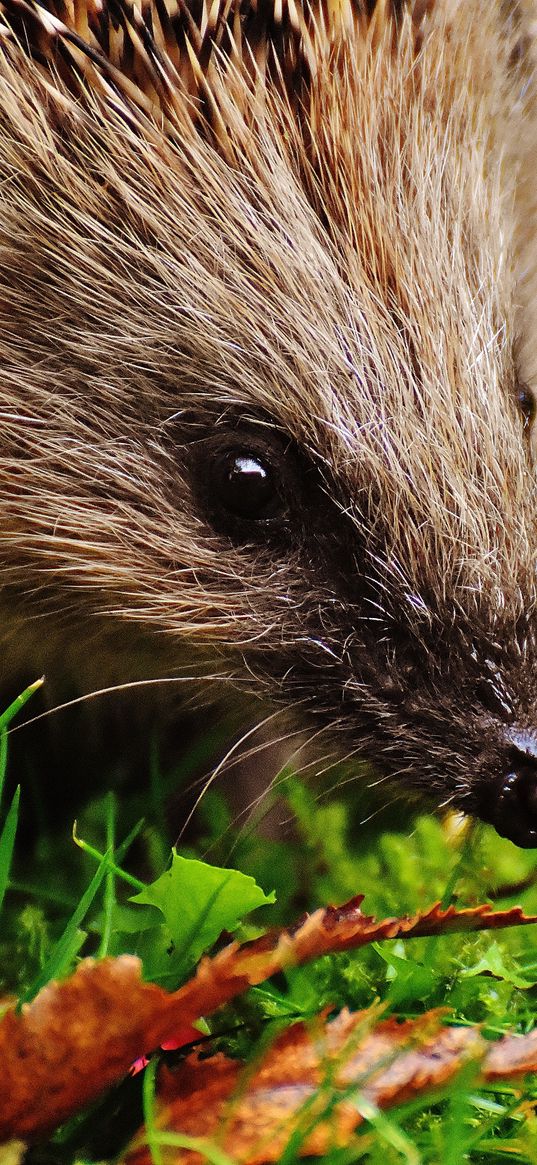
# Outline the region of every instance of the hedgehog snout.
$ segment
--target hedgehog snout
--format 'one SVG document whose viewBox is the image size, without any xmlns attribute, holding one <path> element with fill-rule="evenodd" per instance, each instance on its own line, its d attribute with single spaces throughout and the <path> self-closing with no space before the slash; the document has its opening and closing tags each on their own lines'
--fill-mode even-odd
<svg viewBox="0 0 537 1165">
<path fill-rule="evenodd" d="M 524 729 L 510 729 L 505 735 L 505 750 L 503 754 L 503 773 L 495 783 L 491 794 L 490 786 L 483 796 L 480 808 L 480 815 L 492 824 L 500 835 L 525 848 L 537 848 L 537 733 Z"/>
</svg>

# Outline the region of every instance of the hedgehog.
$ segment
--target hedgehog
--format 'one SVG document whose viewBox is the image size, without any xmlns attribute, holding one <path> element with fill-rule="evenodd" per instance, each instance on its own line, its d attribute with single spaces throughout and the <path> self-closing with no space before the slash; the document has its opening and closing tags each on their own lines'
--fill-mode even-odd
<svg viewBox="0 0 537 1165">
<path fill-rule="evenodd" d="M 186 664 L 242 695 L 257 692 L 337 757 L 359 753 L 380 777 L 415 802 L 476 814 L 521 846 L 537 846 L 537 678 L 535 548 L 536 206 L 533 173 L 537 136 L 534 52 L 537 11 L 530 0 L 183 0 L 0 0 L 0 488 L 1 642 L 5 673 L 22 666 L 54 673 L 72 666 L 80 677 L 164 676 Z"/>
</svg>

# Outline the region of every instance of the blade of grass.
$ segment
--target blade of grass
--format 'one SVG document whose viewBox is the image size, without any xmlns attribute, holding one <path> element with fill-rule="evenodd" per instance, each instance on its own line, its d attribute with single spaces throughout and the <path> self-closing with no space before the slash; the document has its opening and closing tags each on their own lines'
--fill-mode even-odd
<svg viewBox="0 0 537 1165">
<path fill-rule="evenodd" d="M 73 910 L 76 903 L 75 897 L 62 892 L 56 888 L 50 889 L 42 885 L 10 878 L 9 881 L 9 889 L 22 895 L 27 899 L 50 903 L 57 907 L 62 907 L 66 910 Z"/>
<path fill-rule="evenodd" d="M 115 885 L 115 873 L 109 864 L 105 878 L 103 909 L 103 924 L 101 938 L 98 953 L 98 958 L 103 958 L 108 952 L 112 928 L 113 911 L 116 902 Z M 106 797 L 105 807 L 106 819 L 106 845 L 108 853 L 114 853 L 115 845 L 115 828 L 116 800 L 112 791 Z"/>
<path fill-rule="evenodd" d="M 202 1158 L 214 1165 L 236 1165 L 236 1161 L 211 1141 L 198 1137 L 184 1136 L 179 1133 L 158 1130 L 156 1124 L 155 1096 L 156 1078 L 159 1065 L 159 1058 L 153 1058 L 144 1070 L 143 1091 L 143 1104 L 145 1135 L 145 1140 L 151 1157 L 152 1165 L 163 1165 L 164 1159 L 161 1149 L 165 1147 L 191 1150 L 199 1153 Z"/>
<path fill-rule="evenodd" d="M 20 798 L 20 786 L 17 786 L 0 837 L 0 911 L 1 911 L 5 894 L 7 888 L 13 853 L 18 820 L 18 814 Z"/>
<path fill-rule="evenodd" d="M 141 818 L 133 827 L 125 839 L 120 843 L 115 852 L 116 861 L 121 862 L 130 848 L 134 841 L 141 831 L 145 823 L 145 819 Z"/>
<path fill-rule="evenodd" d="M 154 1132 L 151 1143 L 153 1147 L 166 1147 L 190 1150 L 199 1154 L 201 1158 L 213 1165 L 237 1165 L 237 1159 L 231 1157 L 211 1141 L 185 1135 L 162 1132 Z M 157 1159 L 153 1157 L 154 1165 L 157 1165 Z"/>
<path fill-rule="evenodd" d="M 166 864 L 169 856 L 168 847 L 165 842 L 166 832 L 166 820 L 164 783 L 161 770 L 157 739 L 153 738 L 151 744 L 149 770 L 149 793 L 152 815 L 156 829 L 152 833 L 152 864 L 155 871 L 160 871 L 166 868 Z"/>
<path fill-rule="evenodd" d="M 44 677 L 41 677 L 26 688 L 8 707 L 0 716 L 0 732 L 4 731 L 8 727 L 10 723 L 33 695 L 44 683 Z"/>
<path fill-rule="evenodd" d="M 7 730 L 4 729 L 0 731 L 0 804 L 1 804 L 7 766 L 8 746 L 8 741 Z"/>
<path fill-rule="evenodd" d="M 361 1094 L 357 1099 L 357 1108 L 362 1116 L 388 1146 L 394 1149 L 408 1165 L 421 1165 L 422 1159 L 417 1147 L 400 1126 L 387 1116 L 372 1102 Z"/>
<path fill-rule="evenodd" d="M 49 959 L 29 987 L 19 999 L 18 1006 L 31 1000 L 51 979 L 59 977 L 69 964 L 72 958 L 73 944 L 78 930 L 88 911 L 109 868 L 110 855 L 108 851 L 103 857 L 94 876 L 71 916 L 60 938 L 56 944 Z"/>
<path fill-rule="evenodd" d="M 440 904 L 443 911 L 455 902 L 455 893 L 456 887 L 462 875 L 468 864 L 472 849 L 475 843 L 476 831 L 475 824 L 469 830 L 464 840 L 456 862 L 445 887 Z M 422 960 L 424 967 L 434 967 L 437 947 L 437 936 L 432 936 L 427 940 Z"/>
<path fill-rule="evenodd" d="M 148 1149 L 151 1157 L 152 1165 L 163 1165 L 163 1157 L 160 1146 L 156 1137 L 155 1102 L 156 1075 L 158 1068 L 158 1059 L 154 1058 L 147 1066 L 144 1073 L 143 1088 L 143 1109 Z"/>
<path fill-rule="evenodd" d="M 126 882 L 129 886 L 133 887 L 140 892 L 146 888 L 145 883 L 129 874 L 116 863 L 121 860 L 132 841 L 142 826 L 143 822 L 139 822 L 133 829 L 123 844 L 119 847 L 115 855 L 103 855 L 101 852 L 79 837 L 76 833 L 76 822 L 73 831 L 73 839 L 76 845 L 100 864 L 106 859 L 108 867 L 114 875 Z M 111 860 L 113 856 L 118 860 Z"/>
<path fill-rule="evenodd" d="M 8 745 L 8 737 L 7 730 L 9 725 L 13 719 L 24 706 L 32 696 L 44 683 L 44 677 L 41 677 L 25 689 L 8 707 L 0 716 L 0 805 L 1 803 L 7 765 Z"/>
<path fill-rule="evenodd" d="M 469 1090 L 470 1085 L 474 1083 L 477 1072 L 477 1066 L 470 1063 L 460 1071 L 450 1091 L 449 1100 L 443 1123 L 444 1132 L 443 1165 L 459 1165 L 467 1159 L 467 1141 L 470 1130 L 469 1114 L 472 1107 Z M 493 1127 L 499 1123 L 496 1116 Z"/>
</svg>

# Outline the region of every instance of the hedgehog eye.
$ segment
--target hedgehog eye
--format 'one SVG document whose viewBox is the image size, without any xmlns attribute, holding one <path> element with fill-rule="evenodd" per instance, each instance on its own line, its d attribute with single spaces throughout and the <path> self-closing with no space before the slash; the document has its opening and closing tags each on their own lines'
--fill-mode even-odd
<svg viewBox="0 0 537 1165">
<path fill-rule="evenodd" d="M 527 386 L 523 385 L 518 387 L 517 392 L 517 400 L 522 414 L 524 430 L 528 431 L 533 424 L 536 413 L 536 401 L 534 395 Z"/>
<path fill-rule="evenodd" d="M 215 458 L 211 466 L 208 499 L 213 518 L 220 527 L 226 518 L 232 522 L 263 523 L 280 515 L 285 508 L 283 499 L 278 489 L 275 471 L 268 459 L 256 451 L 245 449 L 229 450 Z"/>
</svg>

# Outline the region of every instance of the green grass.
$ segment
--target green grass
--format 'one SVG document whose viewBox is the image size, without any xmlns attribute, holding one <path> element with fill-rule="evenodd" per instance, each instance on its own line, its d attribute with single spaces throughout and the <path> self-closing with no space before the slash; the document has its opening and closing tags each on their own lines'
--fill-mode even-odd
<svg viewBox="0 0 537 1165">
<path fill-rule="evenodd" d="M 0 825 L 1 970 L 4 989 L 28 1000 L 50 979 L 70 973 L 81 956 L 136 952 L 143 958 L 146 976 L 172 989 L 188 976 L 202 951 L 209 948 L 223 928 L 247 937 L 266 925 L 292 922 L 301 911 L 364 893 L 364 910 L 379 917 L 424 909 L 437 899 L 463 906 L 492 899 L 497 907 L 521 903 L 528 912 L 537 913 L 537 854 L 516 848 L 483 826 L 469 831 L 427 815 L 381 832 L 362 826 L 347 784 L 328 801 L 289 772 L 280 784 L 281 818 L 293 820 L 293 828 L 276 840 L 238 829 L 218 789 L 208 792 L 197 812 L 197 838 L 171 863 L 171 837 L 166 836 L 166 803 L 172 781 L 152 743 L 147 750 L 151 793 L 144 821 L 138 819 L 140 796 L 103 795 L 83 809 L 75 831 L 40 837 L 34 849 L 16 843 L 18 795 L 2 799 Z M 507 931 L 379 943 L 358 952 L 325 959 L 303 968 L 292 968 L 210 1019 L 210 1029 L 227 1053 L 249 1059 L 288 1021 L 314 1015 L 326 1005 L 362 1008 L 379 999 L 387 1013 L 410 1018 L 438 1006 L 449 1008 L 455 1022 L 480 1025 L 491 1040 L 506 1032 L 527 1032 L 535 1026 L 537 1007 L 537 945 L 533 927 Z M 378 1112 L 358 1095 L 354 1098 L 366 1121 L 352 1149 L 334 1150 L 323 1159 L 333 1165 L 364 1161 L 371 1165 L 459 1165 L 497 1165 L 506 1161 L 535 1165 L 537 1154 L 536 1082 L 494 1087 L 478 1086 L 468 1069 L 438 1098 L 421 1098 L 390 1112 Z M 155 1165 L 171 1140 L 152 1127 L 154 1065 L 143 1080 L 128 1080 L 98 1105 L 55 1132 L 49 1143 L 29 1150 L 27 1165 L 112 1160 L 146 1114 Z M 9 726 L 30 690 L 0 718 L 0 792 L 5 774 Z M 240 875 L 201 869 L 198 863 L 208 853 L 213 866 L 226 867 L 228 854 Z M 301 1135 L 294 1136 L 282 1161 L 286 1165 L 299 1160 Z M 10 775 L 17 777 L 17 737 L 9 745 Z M 214 1146 L 206 1148 L 207 1159 L 223 1165 L 224 1155 Z M 193 906 L 188 918 L 176 908 L 181 893 Z M 328 1080 L 323 1093 L 327 1113 L 334 1101 Z M 252 878 L 267 896 L 276 890 L 275 904 L 254 888 Z M 208 751 L 205 740 L 190 752 Z M 183 780 L 192 778 L 187 759 Z M 246 907 L 257 911 L 244 920 Z"/>
</svg>

